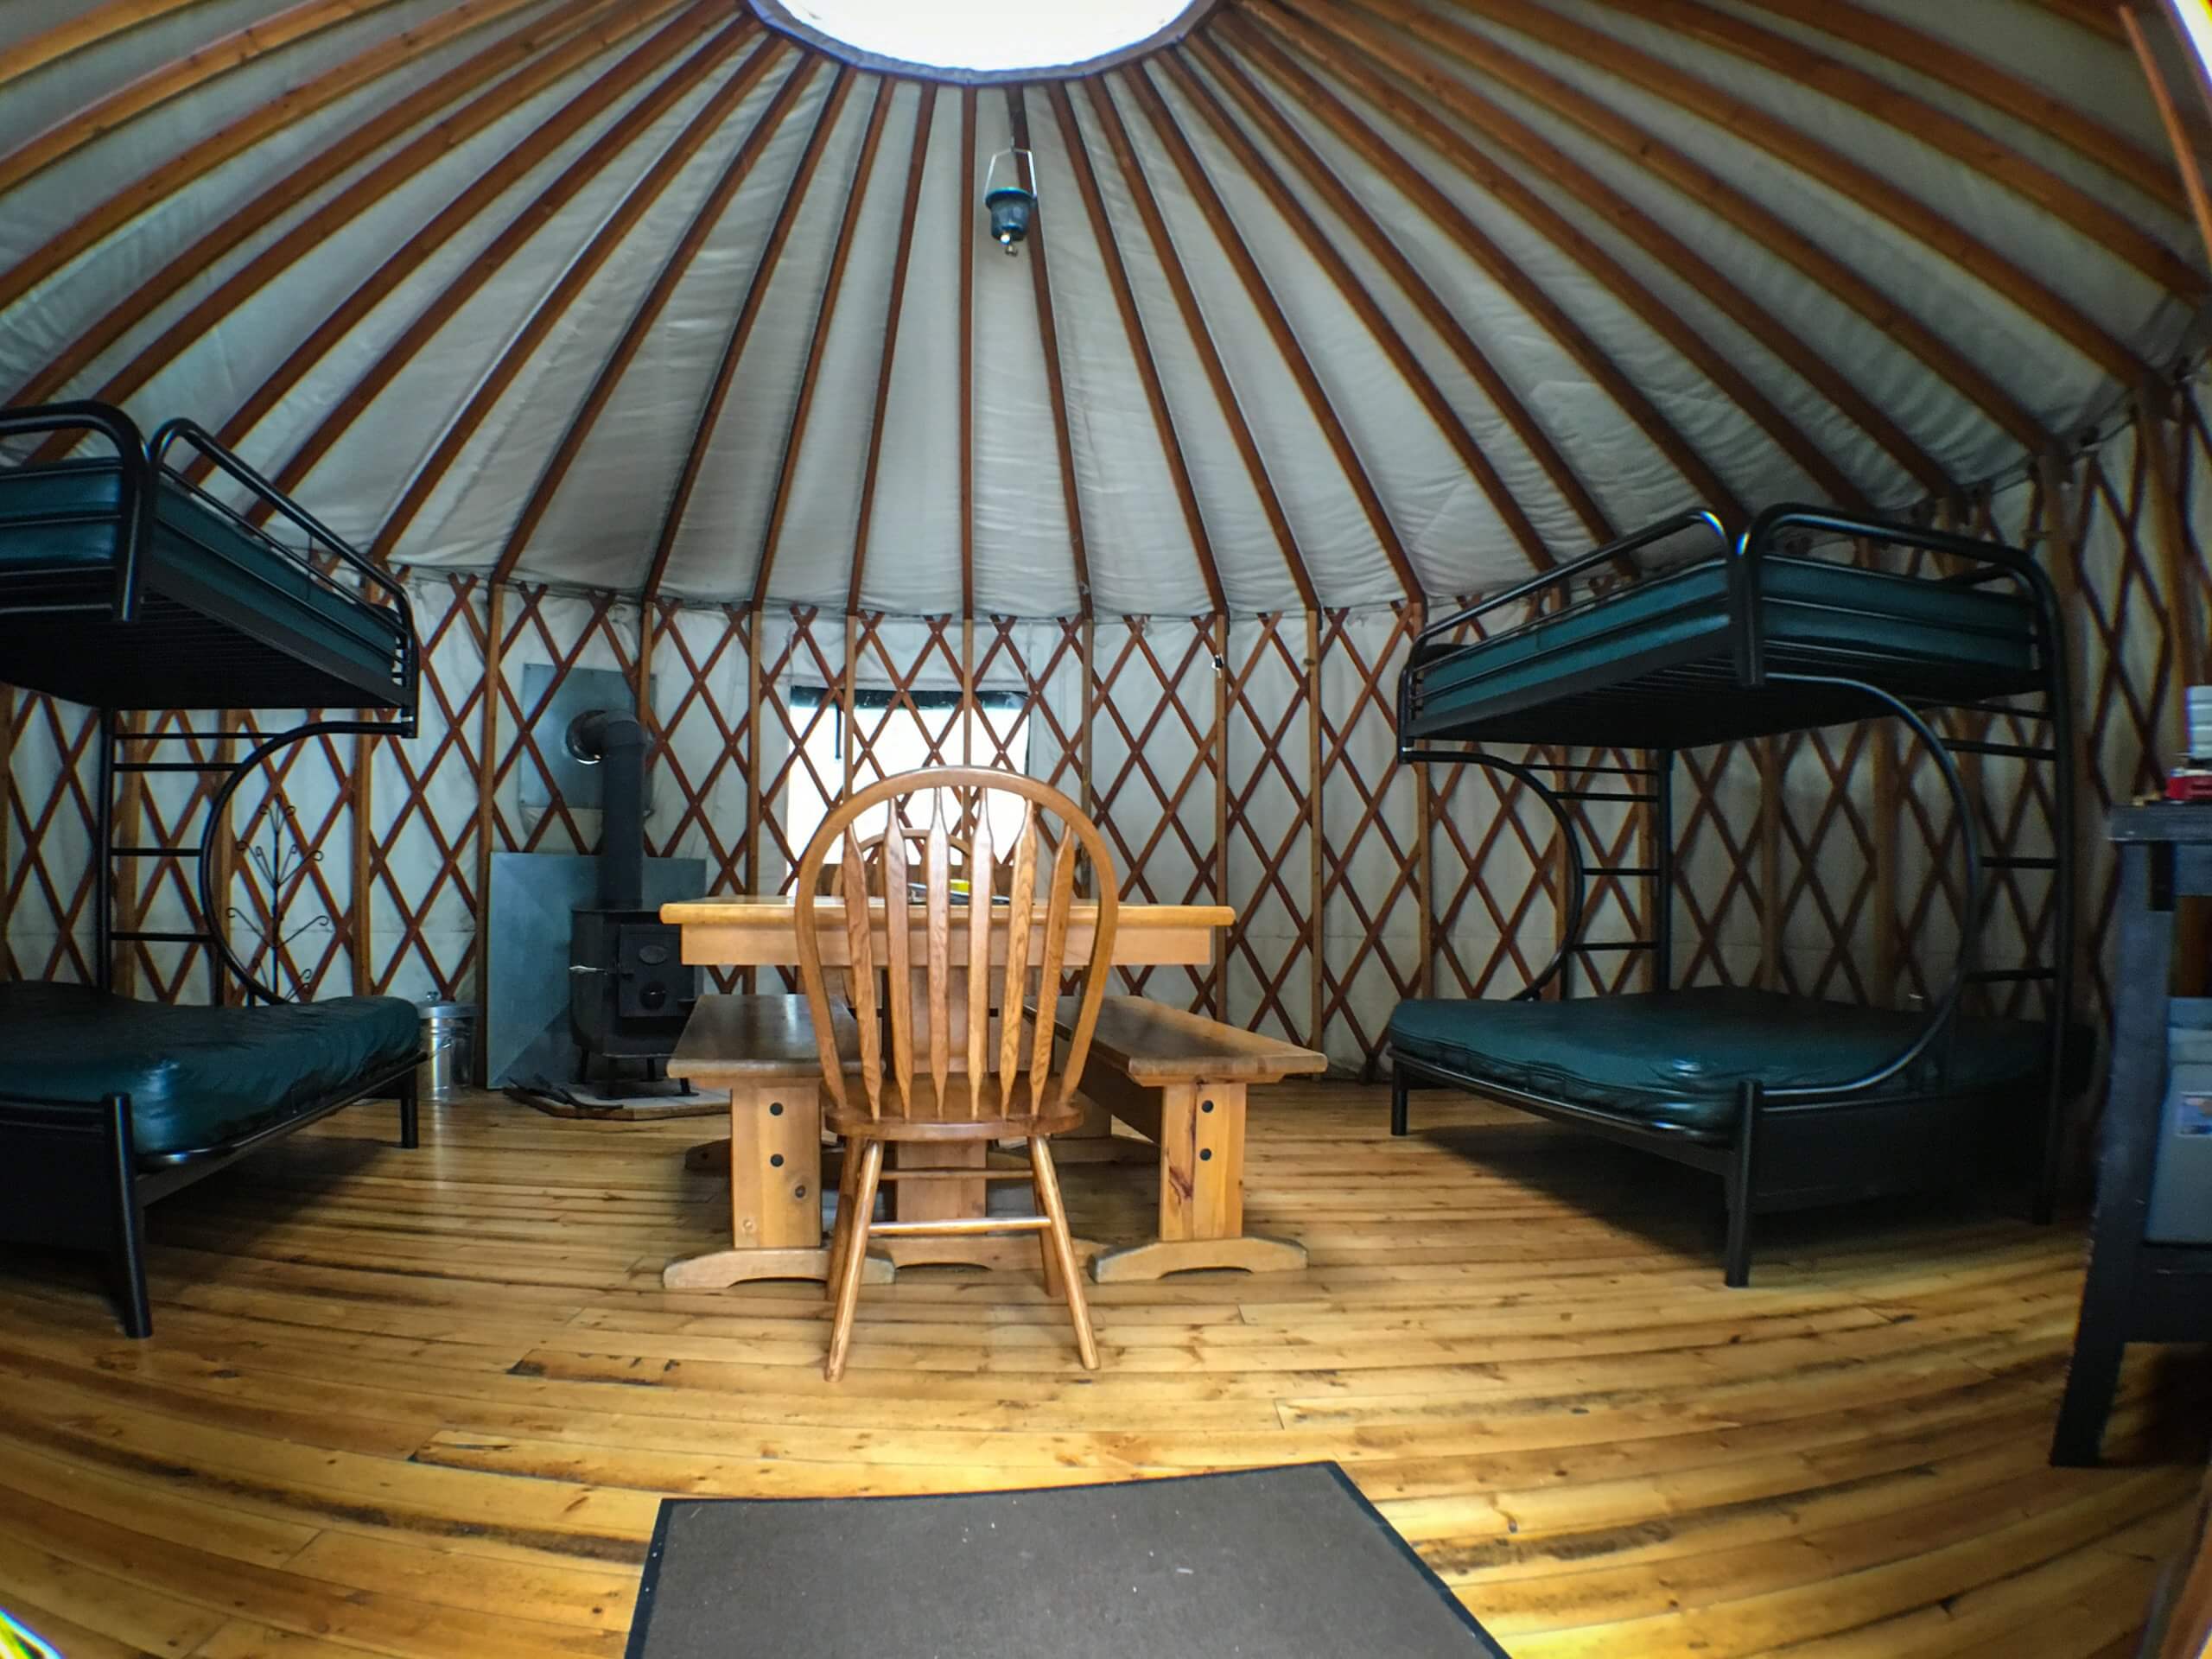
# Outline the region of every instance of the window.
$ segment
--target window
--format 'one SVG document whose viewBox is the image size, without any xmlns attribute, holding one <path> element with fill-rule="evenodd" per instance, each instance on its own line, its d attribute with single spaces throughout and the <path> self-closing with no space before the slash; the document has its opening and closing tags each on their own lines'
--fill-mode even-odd
<svg viewBox="0 0 2212 1659">
<path fill-rule="evenodd" d="M 1190 0 L 1081 0 L 1081 3 L 1039 3 L 1038 0 L 753 0 L 755 10 L 768 22 L 838 55 L 874 67 L 906 66 L 969 80 L 1103 65 L 1146 47 L 1206 8 Z"/>
<path fill-rule="evenodd" d="M 1028 760 L 1028 707 L 1020 693 L 980 689 L 966 707 L 958 690 L 893 691 L 859 688 L 852 715 L 866 742 L 857 778 L 863 782 L 937 764 L 958 764 L 964 753 L 976 765 L 1025 769 Z M 798 686 L 788 697 L 795 725 L 806 728 L 801 744 L 804 763 L 792 766 L 787 775 L 783 816 L 795 863 L 826 818 L 844 773 L 846 745 L 852 741 L 840 694 L 822 687 Z M 996 796 L 989 803 L 994 845 L 1008 847 L 1020 822 L 1020 801 Z M 863 839 L 883 830 L 887 813 L 880 808 L 860 819 L 855 832 Z"/>
</svg>

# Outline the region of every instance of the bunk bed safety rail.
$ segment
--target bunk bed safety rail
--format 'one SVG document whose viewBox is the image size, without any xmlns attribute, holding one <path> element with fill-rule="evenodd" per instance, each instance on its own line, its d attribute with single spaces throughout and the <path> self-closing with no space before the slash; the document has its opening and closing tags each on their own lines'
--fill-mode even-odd
<svg viewBox="0 0 2212 1659">
<path fill-rule="evenodd" d="M 2024 593 L 2035 613 L 2047 707 L 2039 717 L 2050 721 L 2055 757 L 2052 819 L 2060 852 L 2054 877 L 2049 1070 L 2055 1102 L 2072 997 L 2075 922 L 2070 840 L 2075 817 L 2074 717 L 2057 593 L 2046 570 L 2018 550 L 1931 528 L 1855 516 L 1803 504 L 1779 504 L 1760 512 L 1730 550 L 1730 589 L 1739 681 L 1749 687 L 1773 681 L 1849 689 L 1887 708 L 1915 732 L 1936 762 L 1959 818 L 1966 880 L 1961 899 L 1961 947 L 1944 991 L 1917 1036 L 1888 1062 L 1855 1078 L 1833 1084 L 1764 1090 L 1770 1105 L 1869 1093 L 1915 1064 L 1948 1029 L 1973 978 L 1974 946 L 1981 922 L 1984 864 L 1972 801 L 1949 747 L 1915 709 L 1885 690 L 1854 678 L 1770 671 L 1764 666 L 1758 591 L 1761 563 L 1786 533 L 1800 531 L 1924 550 L 1969 562 L 1970 570 L 1946 581 L 1961 586 L 2008 578 Z M 2044 1179 L 2047 1187 L 2062 1124 L 2055 1105 L 2047 1120 Z"/>
<path fill-rule="evenodd" d="M 115 514 L 115 588 L 109 609 L 117 622 L 131 622 L 137 618 L 142 550 L 151 542 L 156 501 L 149 475 L 149 447 L 137 424 L 121 410 L 95 402 L 68 402 L 0 412 L 0 437 L 82 431 L 105 438 L 116 451 L 119 463 L 118 509 Z M 73 604 L 28 608 L 79 610 L 86 607 Z"/>
<path fill-rule="evenodd" d="M 388 598 L 400 622 L 400 642 L 395 670 L 404 699 L 404 735 L 414 735 L 418 699 L 418 648 L 410 606 L 404 585 L 293 500 L 193 421 L 178 416 L 156 429 L 145 450 L 154 466 L 165 470 L 175 484 L 250 534 L 292 555 L 312 578 L 340 594 L 348 591 L 308 557 L 302 557 L 168 464 L 168 451 L 181 441 L 241 486 L 263 505 L 303 532 L 313 544 L 324 548 L 359 577 L 365 588 L 372 587 Z"/>
</svg>

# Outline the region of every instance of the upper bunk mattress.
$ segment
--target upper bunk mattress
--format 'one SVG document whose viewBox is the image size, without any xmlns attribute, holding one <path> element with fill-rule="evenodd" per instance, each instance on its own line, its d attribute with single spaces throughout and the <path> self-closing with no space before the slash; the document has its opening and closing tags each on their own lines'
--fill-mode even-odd
<svg viewBox="0 0 2212 1659">
<path fill-rule="evenodd" d="M 244 1007 L 178 1006 L 143 1002 L 86 986 L 40 982 L 0 982 L 0 1050 L 8 1056 L 1 1095 L 36 1102 L 92 1103 L 115 1092 L 130 1096 L 135 1148 L 143 1159 L 215 1149 L 404 1065 L 419 1048 L 419 1009 L 394 997 L 346 997 L 320 1002 Z"/>
<path fill-rule="evenodd" d="M 1711 987 L 1556 1001 L 1413 1000 L 1399 1005 L 1388 1030 L 1393 1049 L 1469 1078 L 1702 1138 L 1726 1138 L 1736 1125 L 1738 1085 L 1753 1078 L 1769 1087 L 1815 1087 L 1849 1081 L 1888 1062 L 1918 1033 L 1924 1016 L 1740 988 Z M 1978 1093 L 2042 1076 L 2046 1058 L 2046 1027 L 2012 1020 L 1959 1019 L 1948 1038 L 1879 1092 L 1891 1097 L 1931 1093 Z M 2040 1109 L 2040 1096 L 2023 1089 L 2023 1114 Z"/>
<path fill-rule="evenodd" d="M 285 708 L 397 706 L 404 631 L 397 614 L 321 579 L 296 556 L 227 516 L 167 471 L 159 471 L 151 543 L 141 550 L 141 616 L 124 630 L 100 613 L 35 611 L 0 617 L 0 656 L 16 683 L 98 707 L 130 708 L 239 707 L 239 687 L 251 686 L 255 705 Z M 111 460 L 0 469 L 0 607 L 98 601 L 112 597 L 120 466 Z"/>
<path fill-rule="evenodd" d="M 1809 728 L 1885 711 L 1861 694 L 1769 684 L 1753 697 L 1739 695 L 1732 623 L 1729 560 L 1718 557 L 1644 580 L 1516 629 L 1461 646 L 1433 643 L 1412 668 L 1414 702 L 1402 740 L 1463 740 L 1669 749 Z M 1854 677 L 1878 685 L 1910 704 L 1981 700 L 2035 691 L 2043 684 L 2035 608 L 2013 594 L 1808 559 L 1768 556 L 1758 561 L 1758 606 L 1767 670 Z"/>
</svg>

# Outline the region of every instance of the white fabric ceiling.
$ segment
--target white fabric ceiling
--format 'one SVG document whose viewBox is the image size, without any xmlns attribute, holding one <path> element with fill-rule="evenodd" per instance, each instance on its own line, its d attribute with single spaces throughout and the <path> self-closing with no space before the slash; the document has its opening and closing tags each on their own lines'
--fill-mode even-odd
<svg viewBox="0 0 2212 1659">
<path fill-rule="evenodd" d="M 0 10 L 0 396 L 119 400 L 149 424 L 183 413 L 217 430 L 338 529 L 397 562 L 716 600 L 765 599 L 905 613 L 1239 613 L 1481 591 L 1700 498 L 1732 511 L 1793 496 L 1902 507 L 2073 436 L 2182 348 L 2202 291 L 2199 257 L 2133 58 L 2093 6 L 2054 0 L 1930 8 L 1908 1 L 1243 0 L 1217 6 L 1181 42 L 1091 79 L 970 89 L 879 77 L 793 43 L 730 0 L 46 0 Z M 1036 155 L 1042 206 L 1032 245 L 1004 257 L 984 233 L 982 176 L 1022 121 Z"/>
</svg>

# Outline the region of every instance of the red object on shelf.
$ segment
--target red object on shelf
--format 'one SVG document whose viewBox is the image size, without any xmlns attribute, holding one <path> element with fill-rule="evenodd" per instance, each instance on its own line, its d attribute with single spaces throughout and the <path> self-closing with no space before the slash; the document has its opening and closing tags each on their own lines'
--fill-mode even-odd
<svg viewBox="0 0 2212 1659">
<path fill-rule="evenodd" d="M 2212 770 L 2179 769 L 2170 774 L 2166 787 L 2166 797 L 2171 801 L 2186 803 L 2212 802 Z"/>
</svg>

